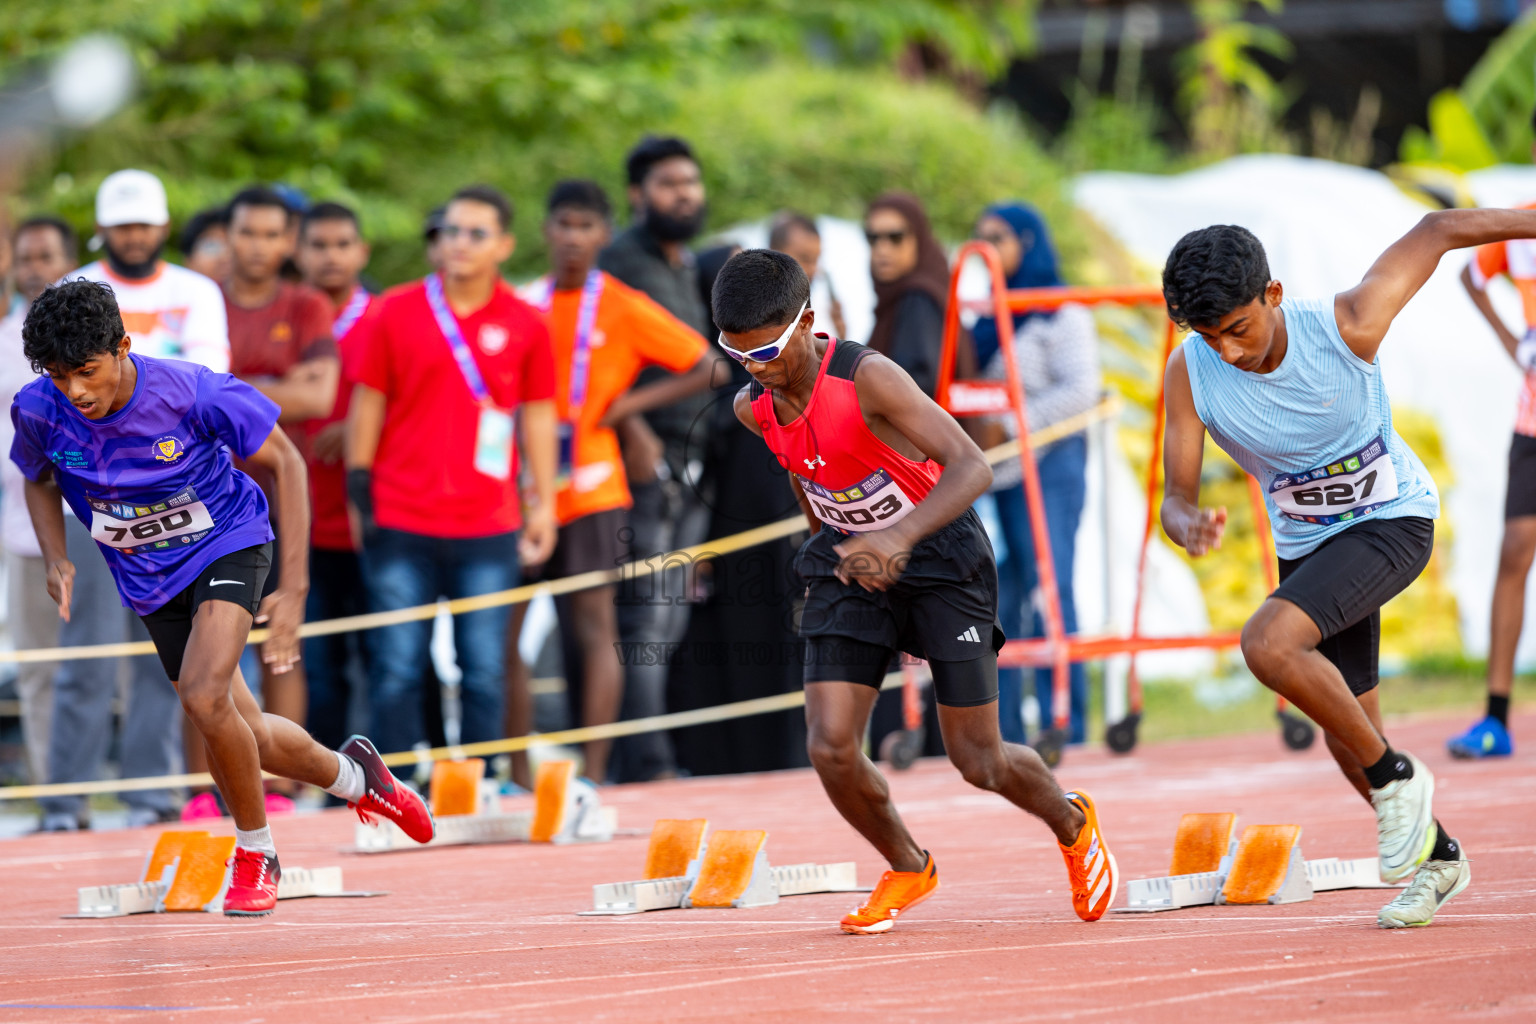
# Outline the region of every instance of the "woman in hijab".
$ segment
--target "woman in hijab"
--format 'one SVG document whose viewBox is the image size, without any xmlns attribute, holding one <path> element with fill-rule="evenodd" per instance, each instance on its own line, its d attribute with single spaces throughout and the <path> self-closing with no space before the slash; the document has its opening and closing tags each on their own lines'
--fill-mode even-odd
<svg viewBox="0 0 1536 1024">
<path fill-rule="evenodd" d="M 936 384 L 949 282 L 949 266 L 943 249 L 933 234 L 921 201 L 906 192 L 885 192 L 868 205 L 864 220 L 865 235 L 870 247 L 870 265 L 876 296 L 875 323 L 867 345 L 904 368 L 924 392 L 932 396 Z M 971 347 L 962 344 L 962 352 L 968 356 Z"/>
<path fill-rule="evenodd" d="M 1100 391 L 1098 341 L 1091 313 L 1082 305 L 1065 304 L 1055 313 L 1014 314 L 1014 355 L 1024 390 L 1031 433 L 1085 412 L 1096 404 Z M 1034 596 L 1038 581 L 1031 527 L 1017 458 L 994 465 L 993 498 L 1005 548 L 999 561 L 1000 620 L 1008 637 L 1043 636 L 1043 624 L 1037 611 L 1026 622 L 1024 606 L 1040 607 Z M 1075 540 L 1084 502 L 1087 454 L 1086 434 L 1080 431 L 1036 451 L 1050 543 L 1056 571 L 1065 632 L 1077 631 L 1073 584 Z M 974 235 L 997 248 L 1009 290 L 1063 285 L 1046 225 L 1034 209 L 1018 202 L 989 206 L 977 220 Z M 1004 739 L 1018 744 L 1025 741 L 1022 713 L 1022 670 L 1001 669 L 999 709 Z M 988 378 L 1003 379 L 1007 375 L 994 318 L 983 318 L 971 328 L 977 357 Z M 1088 698 L 1085 666 L 1072 664 L 1069 742 L 1084 741 Z M 1035 690 L 1043 726 L 1053 722 L 1052 675 L 1048 668 L 1035 673 Z M 1016 433 L 1011 417 L 1001 419 L 1002 437 Z"/>
</svg>

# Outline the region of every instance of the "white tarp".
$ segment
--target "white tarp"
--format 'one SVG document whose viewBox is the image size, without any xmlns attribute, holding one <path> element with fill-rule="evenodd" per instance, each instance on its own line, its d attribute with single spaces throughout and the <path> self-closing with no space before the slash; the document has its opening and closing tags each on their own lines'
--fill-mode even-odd
<svg viewBox="0 0 1536 1024">
<path fill-rule="evenodd" d="M 1251 229 L 1267 247 L 1273 275 L 1296 297 L 1328 296 L 1355 285 L 1375 258 L 1428 211 L 1377 172 L 1316 160 L 1285 156 L 1250 156 L 1174 177 L 1097 172 L 1075 182 L 1075 201 L 1155 272 L 1175 242 L 1187 231 L 1217 223 L 1238 223 Z M 1398 318 L 1381 349 L 1381 366 L 1395 406 L 1421 409 L 1437 421 L 1454 478 L 1441 484 L 1443 514 L 1454 528 L 1452 544 L 1443 547 L 1467 653 L 1486 654 L 1490 599 L 1500 542 L 1507 453 L 1521 376 L 1465 294 L 1458 279 L 1468 256 L 1453 252 Z M 1506 205 L 1536 195 L 1536 169 L 1499 167 L 1471 176 L 1472 193 L 1488 205 Z M 1494 287 L 1494 300 L 1513 328 L 1519 325 L 1519 306 L 1510 288 Z M 1536 630 L 1526 629 L 1520 650 L 1522 664 L 1536 659 Z M 1536 602 L 1528 602 L 1528 616 L 1536 613 Z"/>
</svg>

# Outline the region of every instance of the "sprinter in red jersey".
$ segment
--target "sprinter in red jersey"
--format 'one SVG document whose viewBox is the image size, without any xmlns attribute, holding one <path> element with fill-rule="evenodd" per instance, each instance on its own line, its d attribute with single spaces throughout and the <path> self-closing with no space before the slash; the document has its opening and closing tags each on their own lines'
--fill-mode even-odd
<svg viewBox="0 0 1536 1024">
<path fill-rule="evenodd" d="M 991 545 L 971 505 L 991 483 L 991 471 L 980 450 L 898 365 L 864 346 L 813 333 L 808 280 L 793 258 L 767 250 L 748 250 L 730 259 L 714 284 L 713 309 L 721 347 L 755 378 L 736 396 L 735 411 L 742 424 L 762 437 L 787 471 L 812 532 L 796 563 L 807 585 L 800 632 L 806 643 L 806 707 L 810 758 L 835 808 L 890 864 L 867 902 L 840 921 L 844 932 L 879 933 L 939 887 L 934 860 L 913 838 L 896 812 L 883 777 L 861 750 L 866 727 L 887 668 L 897 651 L 928 659 L 946 751 L 967 782 L 1006 798 L 1044 821 L 1055 835 L 1068 867 L 1075 911 L 1086 922 L 1100 919 L 1114 898 L 1119 875 L 1099 828 L 1093 801 L 1081 791 L 1064 794 L 1032 748 L 1002 742 L 995 704 L 998 694 L 996 653 L 1005 639 L 997 620 L 997 576 Z"/>
</svg>

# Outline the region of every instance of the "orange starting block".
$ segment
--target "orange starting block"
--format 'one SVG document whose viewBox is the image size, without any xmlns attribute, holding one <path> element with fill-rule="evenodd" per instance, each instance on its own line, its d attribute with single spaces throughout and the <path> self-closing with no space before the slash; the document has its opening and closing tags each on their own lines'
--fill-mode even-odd
<svg viewBox="0 0 1536 1024">
<path fill-rule="evenodd" d="M 805 864 L 771 868 L 766 855 L 767 832 L 758 830 L 720 831 L 705 839 L 708 826 L 706 819 L 677 820 L 661 819 L 653 827 L 645 863 L 645 878 L 638 881 L 594 885 L 594 907 L 581 915 L 624 915 L 664 909 L 691 908 L 738 908 L 771 905 L 784 896 L 816 893 L 858 891 L 854 862 L 823 865 Z"/>
<path fill-rule="evenodd" d="M 204 831 L 168 831 L 161 834 L 146 860 L 141 882 L 79 888 L 77 913 L 64 916 L 87 918 L 115 917 L 143 913 L 208 911 L 221 913 L 224 893 L 229 881 L 229 861 L 233 854 L 236 841 L 233 836 L 213 836 Z M 285 867 L 279 882 L 278 900 L 312 897 L 364 897 L 384 894 L 343 890 L 341 867 L 310 869 Z"/>
<path fill-rule="evenodd" d="M 1377 858 L 1304 860 L 1300 847 L 1301 827 L 1293 824 L 1248 826 L 1237 841 L 1232 839 L 1237 824 L 1235 814 L 1184 814 L 1176 834 L 1169 876 L 1131 881 L 1127 884 L 1127 906 L 1115 908 L 1117 912 L 1154 912 L 1188 907 L 1233 904 L 1280 904 L 1311 900 L 1315 892 L 1349 888 L 1382 888 Z"/>
<path fill-rule="evenodd" d="M 491 783 L 483 779 L 484 760 L 476 758 L 435 763 L 429 792 L 437 833 L 430 843 L 418 844 L 391 822 L 358 823 L 354 834 L 357 852 L 374 853 L 439 846 L 488 844 L 510 842 L 550 842 L 554 843 L 597 842 L 611 840 L 617 824 L 615 811 L 602 806 L 595 786 L 577 777 L 575 762 L 567 760 L 542 762 L 536 773 L 533 811 L 503 812 Z"/>
</svg>

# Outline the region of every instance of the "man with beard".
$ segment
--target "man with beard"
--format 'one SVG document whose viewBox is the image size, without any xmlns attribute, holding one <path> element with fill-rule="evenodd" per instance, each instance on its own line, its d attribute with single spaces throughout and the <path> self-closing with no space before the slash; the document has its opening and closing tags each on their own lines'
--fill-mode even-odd
<svg viewBox="0 0 1536 1024">
<path fill-rule="evenodd" d="M 600 255 L 599 269 L 647 296 L 702 335 L 707 328 L 707 316 L 697 281 L 695 257 L 686 244 L 701 232 L 707 210 L 700 166 L 689 144 L 680 138 L 647 136 L 634 147 L 626 160 L 628 195 L 635 221 Z M 630 554 L 638 560 L 704 540 L 710 512 L 701 495 L 702 450 L 688 445 L 689 429 L 710 402 L 706 392 L 622 421 L 617 426 L 634 503 L 630 511 Z M 694 574 L 679 566 L 622 588 L 618 600 L 620 635 L 625 644 L 678 644 L 687 630 Z M 675 757 L 665 734 L 653 733 L 617 740 L 611 774 L 617 782 L 670 776 L 676 773 Z M 626 671 L 622 718 L 630 719 L 664 710 L 668 670 L 667 659 L 634 658 Z M 637 384 L 644 387 L 668 372 L 653 366 L 640 374 Z"/>
<path fill-rule="evenodd" d="M 160 256 L 169 234 L 168 208 L 163 183 L 148 171 L 129 169 L 112 173 L 102 183 L 96 196 L 96 225 L 107 257 L 81 269 L 78 276 L 110 285 L 136 354 L 198 363 L 216 372 L 228 372 L 230 361 L 224 301 L 218 286 L 205 276 L 164 261 Z M 55 680 L 55 706 L 51 730 L 49 782 L 77 782 L 97 779 L 112 739 L 113 701 L 117 693 L 117 662 L 109 658 L 64 662 Z M 126 707 L 121 726 L 121 776 L 128 777 L 167 775 L 177 771 L 182 713 L 177 695 L 157 658 L 142 655 L 133 659 Z M 73 586 L 75 614 L 60 628 L 60 645 L 66 647 L 150 639 L 138 617 L 122 606 L 113 580 L 87 528 L 66 510 L 67 547 L 78 571 Z M 131 825 L 140 826 L 176 818 L 170 790 L 124 792 Z M 44 830 L 73 830 L 85 808 L 82 796 L 43 798 Z"/>
</svg>

